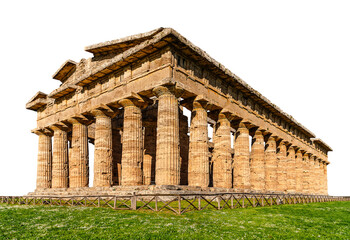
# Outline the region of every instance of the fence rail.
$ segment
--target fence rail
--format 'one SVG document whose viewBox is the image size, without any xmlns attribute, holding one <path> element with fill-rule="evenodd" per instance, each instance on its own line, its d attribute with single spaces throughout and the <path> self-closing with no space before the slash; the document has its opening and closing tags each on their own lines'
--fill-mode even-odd
<svg viewBox="0 0 350 240">
<path fill-rule="evenodd" d="M 136 194 L 124 196 L 109 195 L 101 196 L 0 196 L 0 203 L 27 205 L 71 206 L 100 207 L 111 208 L 117 210 L 134 210 L 138 211 L 147 210 L 158 212 L 163 211 L 168 211 L 180 214 L 195 210 L 214 209 L 218 210 L 223 209 L 229 209 L 255 207 L 289 204 L 295 204 L 321 202 L 342 201 L 350 201 L 350 197 L 344 197 L 317 195 L 281 194 L 265 194 L 243 193 L 210 193 L 206 194 Z"/>
</svg>

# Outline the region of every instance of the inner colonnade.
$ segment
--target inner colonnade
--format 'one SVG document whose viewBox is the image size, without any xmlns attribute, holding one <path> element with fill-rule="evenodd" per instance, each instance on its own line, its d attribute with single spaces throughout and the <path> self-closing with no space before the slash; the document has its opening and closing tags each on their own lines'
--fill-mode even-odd
<svg viewBox="0 0 350 240">
<path fill-rule="evenodd" d="M 37 190 L 89 188 L 89 163 L 88 142 L 94 143 L 94 169 L 93 188 L 104 188 L 130 186 L 168 185 L 188 187 L 194 189 L 224 191 L 272 193 L 327 194 L 327 152 L 332 149 L 308 130 L 262 96 L 236 76 L 228 71 L 172 29 L 161 28 L 148 33 L 90 46 L 85 49 L 95 55 L 92 59 L 83 60 L 78 64 L 68 59 L 55 74 L 53 78 L 62 81 L 61 86 L 48 95 L 38 92 L 27 104 L 27 109 L 38 112 L 37 129 L 31 130 L 39 136 L 37 179 Z M 183 112 L 184 107 L 191 112 L 190 126 Z M 213 128 L 212 140 L 208 136 L 209 124 Z"/>
</svg>

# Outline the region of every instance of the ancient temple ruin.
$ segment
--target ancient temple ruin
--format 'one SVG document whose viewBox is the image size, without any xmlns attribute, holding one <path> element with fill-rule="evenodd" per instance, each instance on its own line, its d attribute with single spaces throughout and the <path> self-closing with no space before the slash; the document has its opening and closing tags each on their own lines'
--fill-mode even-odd
<svg viewBox="0 0 350 240">
<path fill-rule="evenodd" d="M 328 151 L 333 151 L 328 145 L 242 80 L 174 30 L 169 28 L 160 28 L 149 32 L 89 46 L 84 49 L 94 55 L 91 59 L 83 59 L 78 63 L 68 59 L 52 77 L 61 82 L 61 86 L 48 94 L 39 92 L 26 104 L 26 108 L 37 112 L 37 128 L 31 131 L 39 136 L 37 167 L 37 184 L 34 194 L 77 194 L 101 193 L 115 194 L 133 191 L 155 191 L 159 189 L 169 189 L 185 191 L 216 191 L 278 193 L 327 194 L 327 179 Z M 94 143 L 94 157 L 89 159 L 88 143 Z M 89 179 L 89 163 L 94 160 L 93 179 Z M 191 112 L 190 125 L 184 112 L 185 108 Z M 208 131 L 213 131 L 210 139 Z M 93 187 L 88 186 L 93 180 Z"/>
</svg>

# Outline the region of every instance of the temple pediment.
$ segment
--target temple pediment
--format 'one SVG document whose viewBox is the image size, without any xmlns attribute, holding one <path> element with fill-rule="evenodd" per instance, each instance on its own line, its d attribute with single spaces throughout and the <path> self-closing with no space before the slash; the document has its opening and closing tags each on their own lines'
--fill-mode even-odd
<svg viewBox="0 0 350 240">
<path fill-rule="evenodd" d="M 47 94 L 46 94 L 42 92 L 38 91 L 28 102 L 26 105 L 26 109 L 37 111 L 40 108 L 46 105 L 47 103 Z"/>
<path fill-rule="evenodd" d="M 71 60 L 67 60 L 55 73 L 52 78 L 60 81 L 63 83 L 72 75 L 76 68 L 77 63 Z"/>
</svg>

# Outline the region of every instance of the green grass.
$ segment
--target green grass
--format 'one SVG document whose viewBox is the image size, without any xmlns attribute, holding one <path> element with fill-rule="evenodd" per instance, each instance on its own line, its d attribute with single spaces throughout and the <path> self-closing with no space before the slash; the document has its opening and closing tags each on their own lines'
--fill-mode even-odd
<svg viewBox="0 0 350 240">
<path fill-rule="evenodd" d="M 0 204 L 0 239 L 45 239 L 49 238 L 56 239 L 191 239 L 350 239 L 350 202 L 330 202 L 328 203 L 318 203 L 291 205 L 284 205 L 269 207 L 228 210 L 209 210 L 189 212 L 181 216 L 170 213 L 156 213 L 149 211 L 138 212 L 134 211 L 120 211 L 104 208 L 72 207 L 57 206 L 53 207 L 45 206 L 12 205 Z"/>
</svg>

